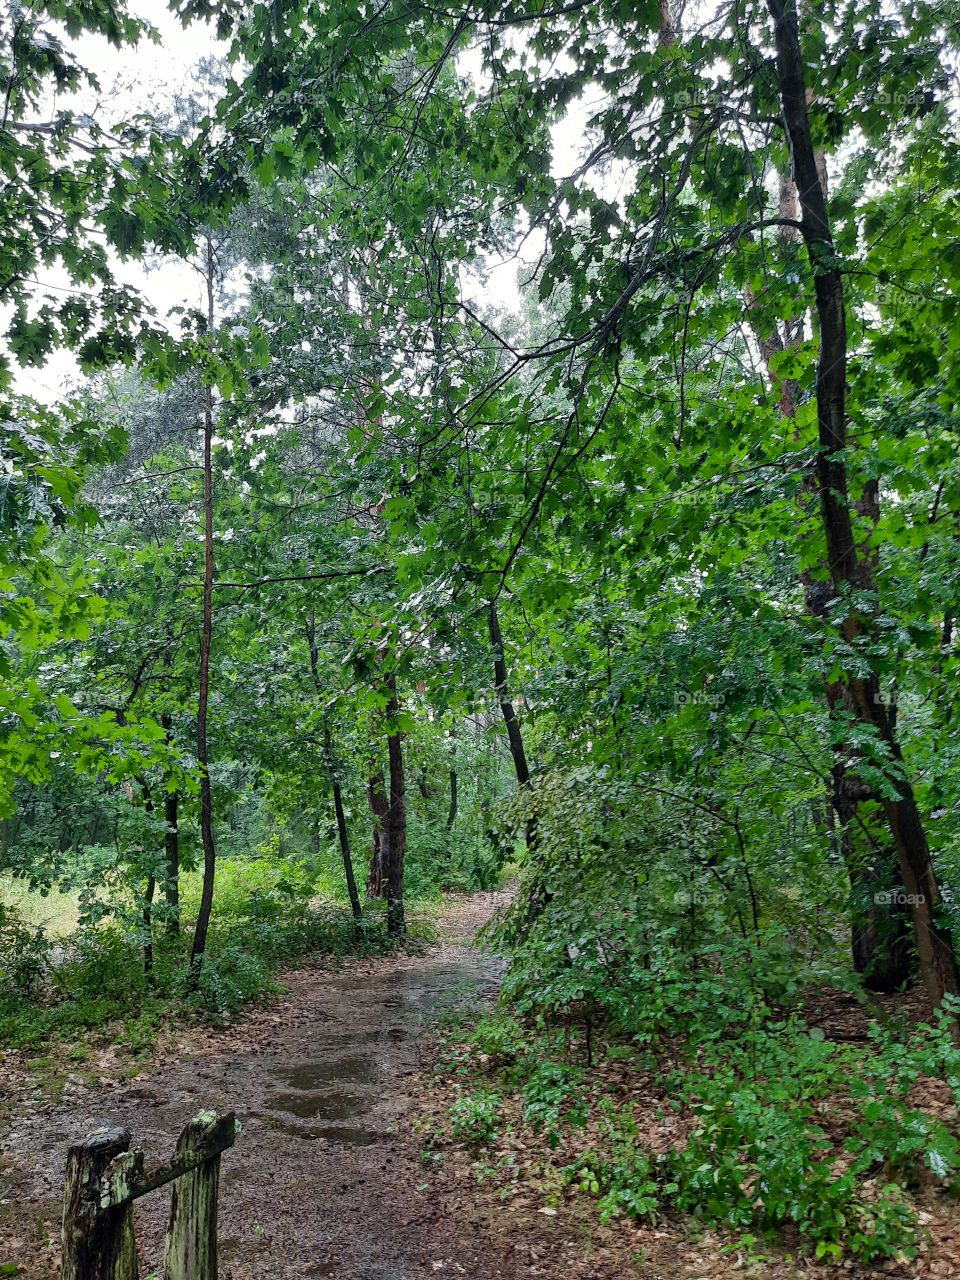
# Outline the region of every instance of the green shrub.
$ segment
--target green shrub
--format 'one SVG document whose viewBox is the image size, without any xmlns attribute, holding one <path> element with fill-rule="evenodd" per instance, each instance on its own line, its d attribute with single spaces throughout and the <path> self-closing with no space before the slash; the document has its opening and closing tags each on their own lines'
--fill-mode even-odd
<svg viewBox="0 0 960 1280">
<path fill-rule="evenodd" d="M 0 905 L 0 1004 L 9 1004 L 34 998 L 49 965 L 50 943 L 42 927 L 29 925 L 15 912 Z"/>
<path fill-rule="evenodd" d="M 493 1141 L 497 1136 L 501 1096 L 497 1093 L 483 1088 L 464 1095 L 453 1104 L 449 1112 L 452 1136 L 456 1139 L 480 1145 Z"/>
<path fill-rule="evenodd" d="M 536 1063 L 521 1090 L 523 1102 L 523 1119 L 535 1129 L 544 1131 L 551 1149 L 559 1146 L 561 1115 L 565 1123 L 578 1128 L 586 1123 L 589 1113 L 586 1101 L 582 1093 L 583 1071 L 560 1062 L 547 1059 Z"/>
<path fill-rule="evenodd" d="M 145 988 L 142 952 L 136 942 L 116 924 L 107 924 L 97 927 L 80 929 L 66 942 L 64 959 L 55 967 L 53 974 L 53 988 L 60 999 L 80 1001 L 110 1000 L 119 1008 L 135 1007 Z"/>
<path fill-rule="evenodd" d="M 207 955 L 204 959 L 192 997 L 193 1006 L 213 1021 L 224 1022 L 237 1015 L 246 1003 L 267 994 L 279 991 L 279 986 L 273 981 L 262 960 L 255 953 L 235 945 L 228 945 L 217 954 Z"/>
</svg>

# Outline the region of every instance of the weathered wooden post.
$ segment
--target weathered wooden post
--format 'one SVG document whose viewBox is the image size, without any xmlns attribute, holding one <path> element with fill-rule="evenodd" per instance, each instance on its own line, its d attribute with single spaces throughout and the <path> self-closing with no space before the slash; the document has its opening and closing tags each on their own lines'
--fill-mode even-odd
<svg viewBox="0 0 960 1280">
<path fill-rule="evenodd" d="M 132 1135 L 128 1129 L 111 1129 L 101 1131 L 69 1147 L 64 1193 L 61 1280 L 137 1280 L 138 1270 L 134 1232 L 132 1202 L 117 1204 L 105 1210 L 101 1207 L 101 1181 L 108 1167 L 115 1158 L 128 1152 Z"/>
<path fill-rule="evenodd" d="M 217 1280 L 217 1204 L 221 1153 L 235 1143 L 235 1117 L 205 1110 L 189 1122 L 181 1134 L 170 1163 L 145 1172 L 143 1151 L 130 1149 L 131 1133 L 126 1129 L 104 1130 L 69 1148 L 64 1198 L 62 1280 L 139 1280 L 132 1207 L 135 1200 L 172 1181 L 171 1213 L 165 1248 L 164 1280 Z"/>
<path fill-rule="evenodd" d="M 221 1118 L 214 1112 L 201 1112 L 185 1128 L 178 1139 L 174 1161 L 191 1167 L 175 1183 L 172 1192 L 170 1218 L 165 1247 L 164 1280 L 217 1280 L 217 1223 L 220 1159 L 221 1152 L 233 1143 L 235 1124 L 233 1114 Z"/>
</svg>

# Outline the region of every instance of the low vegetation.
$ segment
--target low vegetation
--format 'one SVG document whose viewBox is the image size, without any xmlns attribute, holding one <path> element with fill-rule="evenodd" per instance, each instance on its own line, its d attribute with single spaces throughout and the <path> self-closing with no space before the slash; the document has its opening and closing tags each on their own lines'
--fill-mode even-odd
<svg viewBox="0 0 960 1280">
<path fill-rule="evenodd" d="M 431 5 L 412 0 L 178 0 L 158 9 L 156 31 L 123 0 L 0 4 L 0 875 L 0 1043 L 24 1055 L 87 1037 L 145 1045 L 163 1020 L 234 1018 L 301 960 L 406 946 L 422 902 L 492 886 L 515 863 L 519 890 L 490 940 L 508 959 L 502 1009 L 447 1055 L 456 1090 L 445 1133 L 510 1190 L 510 1135 L 533 1135 L 553 1198 L 593 1201 L 606 1222 L 675 1216 L 848 1268 L 882 1265 L 927 1247 L 926 1220 L 960 1191 L 960 961 L 960 324 L 960 45 L 956 0 L 742 0 Z M 140 86 L 151 53 L 171 63 L 169 85 Z M 123 70 L 137 92 L 103 87 Z"/>
</svg>

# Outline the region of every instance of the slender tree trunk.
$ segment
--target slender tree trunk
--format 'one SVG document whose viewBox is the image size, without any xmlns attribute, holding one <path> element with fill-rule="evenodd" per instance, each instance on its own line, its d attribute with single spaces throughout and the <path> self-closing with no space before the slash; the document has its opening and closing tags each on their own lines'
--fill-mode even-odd
<svg viewBox="0 0 960 1280">
<path fill-rule="evenodd" d="M 508 737 L 508 742 L 519 790 L 529 785 L 530 775 L 519 721 L 509 693 L 506 661 L 496 601 L 491 599 L 488 603 L 489 634 L 493 653 L 495 684 L 498 701 Z M 552 894 L 539 867 L 537 827 L 536 816 L 531 816 L 526 823 L 525 836 L 527 851 L 531 866 L 536 868 L 527 906 L 528 921 L 532 923 L 552 899 Z"/>
<path fill-rule="evenodd" d="M 167 921 L 167 933 L 172 936 L 178 936 L 180 932 L 179 873 L 180 858 L 179 841 L 179 792 L 175 791 L 165 794 L 165 847 L 166 865 L 165 896 L 168 910 Z"/>
<path fill-rule="evenodd" d="M 383 842 L 389 806 L 382 769 L 372 766 L 368 781 L 368 800 L 372 823 L 372 849 L 367 881 L 367 895 L 371 898 L 380 898 L 385 896 L 383 851 Z"/>
<path fill-rule="evenodd" d="M 353 916 L 358 922 L 362 917 L 362 910 L 353 867 L 340 780 L 333 749 L 332 736 L 329 725 L 325 721 L 323 739 L 324 760 L 332 788 L 338 837 L 345 874 L 346 883 Z M 312 682 L 317 692 L 321 692 L 319 669 L 319 652 L 316 640 L 315 614 L 311 613 L 305 623 Z M 315 853 L 319 853 L 319 822 L 314 827 Z"/>
<path fill-rule="evenodd" d="M 432 789 L 426 778 L 426 773 L 425 769 L 421 769 L 417 777 L 417 784 L 420 794 L 424 801 L 429 802 L 432 797 Z"/>
<path fill-rule="evenodd" d="M 507 669 L 496 601 L 491 600 L 488 604 L 488 616 L 490 640 L 492 644 L 496 692 L 507 735 L 509 747 L 519 788 L 526 786 L 530 777 L 520 725 L 508 690 Z"/>
<path fill-rule="evenodd" d="M 347 889 L 353 915 L 358 922 L 362 917 L 362 909 L 351 857 L 348 830 L 343 802 L 341 785 L 333 754 L 331 737 L 329 729 L 325 729 L 324 740 L 324 753 L 331 782 L 339 843 L 344 869 Z"/>
<path fill-rule="evenodd" d="M 148 981 L 152 981 L 154 962 L 154 955 L 152 925 L 152 909 L 156 884 L 155 876 L 149 876 L 144 899 L 143 916 L 144 935 L 143 954 L 144 972 Z"/>
<path fill-rule="evenodd" d="M 199 970 L 205 950 L 213 899 L 216 859 L 208 749 L 207 722 L 209 695 L 209 671 L 212 636 L 212 596 L 214 576 L 212 466 L 212 445 L 214 425 L 213 390 L 209 384 L 205 390 L 203 438 L 204 567 L 202 601 L 202 626 L 198 685 L 197 752 L 200 771 L 200 825 L 203 854 L 203 876 L 200 905 L 192 949 L 191 966 L 195 976 L 199 976 Z M 212 342 L 214 322 L 214 260 L 212 238 L 209 232 L 206 237 L 206 273 L 208 316 L 208 337 Z"/>
<path fill-rule="evenodd" d="M 788 131 L 801 215 L 801 231 L 814 277 L 820 344 L 816 388 L 819 447 L 815 466 L 827 556 L 835 592 L 873 591 L 869 567 L 859 555 L 851 516 L 846 459 L 847 440 L 846 397 L 847 334 L 843 279 L 836 258 L 821 177 L 810 127 L 796 0 L 766 0 L 775 26 L 778 74 L 785 125 Z M 882 701 L 877 675 L 848 674 L 844 682 L 857 718 L 873 729 L 891 757 L 894 795 L 881 800 L 900 863 L 903 884 L 910 903 L 924 984 L 933 1006 L 939 1005 L 945 994 L 958 994 L 960 981 L 948 931 L 937 919 L 940 896 L 922 820 L 912 786 L 904 771 L 901 751 Z M 872 618 L 851 608 L 841 622 L 842 636 L 852 648 L 861 648 L 871 629 Z"/>
<path fill-rule="evenodd" d="M 390 697 L 386 710 L 391 726 L 387 739 L 389 767 L 389 804 L 381 844 L 384 890 L 387 901 L 387 921 L 388 933 L 401 936 L 405 933 L 404 903 L 403 899 L 405 858 L 407 838 L 405 788 L 402 746 L 402 735 L 396 727 L 396 721 L 400 708 L 395 674 L 391 673 L 385 681 Z"/>
<path fill-rule="evenodd" d="M 446 829 L 449 834 L 452 831 L 455 824 L 458 813 L 458 774 L 456 768 L 451 767 L 449 771 L 449 805 L 446 822 Z"/>
<path fill-rule="evenodd" d="M 147 883 L 143 901 L 142 913 L 143 933 L 142 952 L 144 973 L 148 982 L 152 981 L 154 963 L 153 926 L 152 912 L 156 883 L 155 876 L 151 873 L 147 879 Z M 141 780 L 144 810 L 148 818 L 152 818 L 154 813 L 154 803 L 152 794 L 147 785 L 145 780 Z M 144 850 L 149 847 L 152 849 L 152 841 L 141 846 Z M 132 787 L 130 793 L 132 798 Z"/>
</svg>

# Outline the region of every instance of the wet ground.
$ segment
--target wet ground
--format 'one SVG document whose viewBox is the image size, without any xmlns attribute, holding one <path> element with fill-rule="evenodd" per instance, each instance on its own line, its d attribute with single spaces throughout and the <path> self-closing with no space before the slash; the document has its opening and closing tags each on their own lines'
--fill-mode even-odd
<svg viewBox="0 0 960 1280">
<path fill-rule="evenodd" d="M 18 1221 L 0 1212 L 7 1238 L 0 1250 L 0 1262 L 17 1264 L 26 1280 L 44 1280 L 58 1273 L 57 1235 L 65 1151 L 69 1142 L 102 1126 L 127 1125 L 150 1162 L 168 1157 L 182 1125 L 200 1109 L 234 1110 L 242 1128 L 235 1147 L 223 1158 L 220 1222 L 221 1280 L 282 1280 L 295 1276 L 328 1276 L 354 1280 L 420 1280 L 425 1276 L 470 1274 L 476 1280 L 503 1274 L 495 1257 L 481 1257 L 477 1240 L 438 1218 L 407 1122 L 411 1102 L 404 1084 L 418 1069 L 420 1040 L 435 1018 L 463 1003 L 472 1005 L 495 992 L 501 969 L 497 959 L 481 955 L 468 940 L 498 903 L 497 895 L 480 895 L 453 909 L 444 922 L 448 940 L 428 956 L 368 962 L 339 973 L 309 968 L 286 976 L 290 994 L 281 1004 L 256 1012 L 222 1035 L 187 1039 L 182 1052 L 135 1081 L 116 1085 L 74 1086 L 64 1099 L 19 1116 L 2 1140 L 4 1199 L 15 1196 L 25 1212 Z M 169 1196 L 160 1191 L 137 1203 L 143 1277 L 158 1271 Z"/>
</svg>

